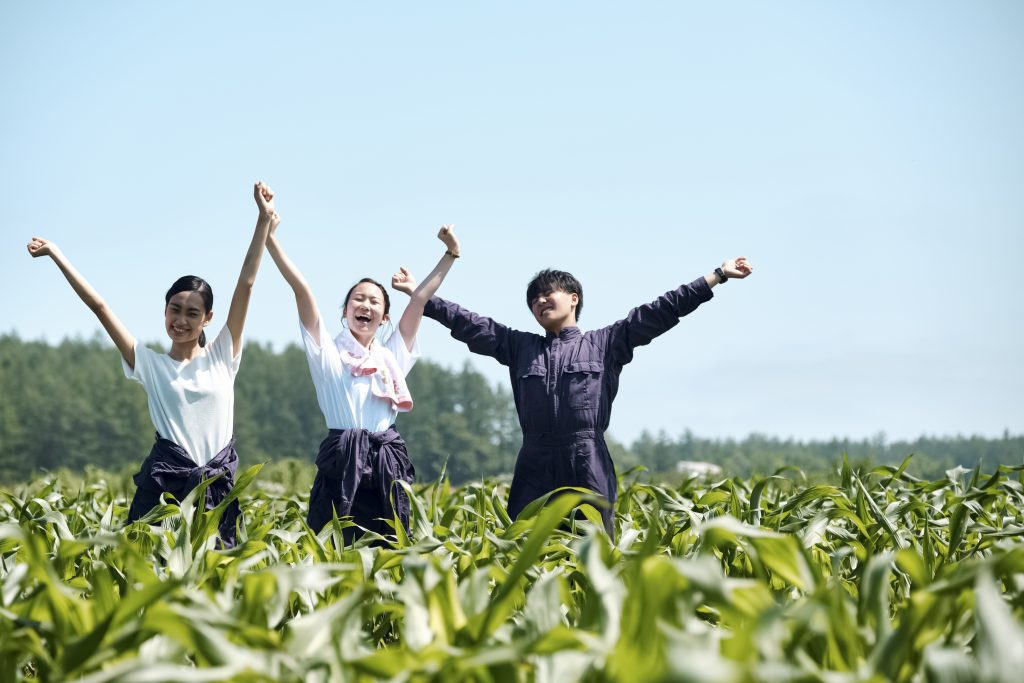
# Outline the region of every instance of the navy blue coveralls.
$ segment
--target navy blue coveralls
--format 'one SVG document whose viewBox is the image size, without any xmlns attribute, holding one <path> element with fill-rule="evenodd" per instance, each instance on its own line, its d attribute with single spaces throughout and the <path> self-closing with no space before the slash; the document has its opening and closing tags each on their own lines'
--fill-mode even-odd
<svg viewBox="0 0 1024 683">
<path fill-rule="evenodd" d="M 514 330 L 435 296 L 425 306 L 425 315 L 448 327 L 452 337 L 466 344 L 472 352 L 492 357 L 509 368 L 514 401 L 523 434 L 523 444 L 518 455 L 508 500 L 508 513 L 513 519 L 533 500 L 557 488 L 569 485 L 591 489 L 614 503 L 617 495 L 617 478 L 604 437 L 623 367 L 632 360 L 634 348 L 647 344 L 676 325 L 681 318 L 712 298 L 712 291 L 703 276 L 629 312 L 625 318 L 599 330 L 581 332 L 578 327 L 568 327 L 556 335 L 549 333 L 545 336 Z M 603 524 L 610 535 L 614 535 L 612 510 L 602 510 Z"/>
</svg>

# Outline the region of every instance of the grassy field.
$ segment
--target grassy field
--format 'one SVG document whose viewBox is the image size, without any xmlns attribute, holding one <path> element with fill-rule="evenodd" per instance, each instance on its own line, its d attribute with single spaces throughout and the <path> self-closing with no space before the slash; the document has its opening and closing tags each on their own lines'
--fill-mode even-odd
<svg viewBox="0 0 1024 683">
<path fill-rule="evenodd" d="M 197 512 L 190 498 L 152 511 L 149 524 L 125 525 L 125 481 L 91 475 L 74 485 L 50 478 L 0 495 L 0 681 L 381 681 L 826 681 L 1019 681 L 1024 679 L 1024 492 L 1021 466 L 987 474 L 957 469 L 938 481 L 917 481 L 895 467 L 856 472 L 843 465 L 832 483 L 808 483 L 794 470 L 755 480 L 687 481 L 675 488 L 623 480 L 616 508 L 618 534 L 614 542 L 600 532 L 593 497 L 572 491 L 511 521 L 504 510 L 507 484 L 491 481 L 452 489 L 446 482 L 414 489 L 412 531 L 384 547 L 372 547 L 370 538 L 338 550 L 342 521 L 316 536 L 304 526 L 305 496 L 248 469 L 237 481 L 245 518 L 238 548 L 221 553 L 212 535 L 221 511 Z M 587 518 L 567 514 L 580 504 Z"/>
</svg>

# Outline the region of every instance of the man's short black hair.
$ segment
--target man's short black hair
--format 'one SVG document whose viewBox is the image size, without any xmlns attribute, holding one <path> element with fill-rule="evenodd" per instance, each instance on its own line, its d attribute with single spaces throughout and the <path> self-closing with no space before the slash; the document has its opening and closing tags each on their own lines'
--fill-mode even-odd
<svg viewBox="0 0 1024 683">
<path fill-rule="evenodd" d="M 535 275 L 528 285 L 526 295 L 527 307 L 532 307 L 533 300 L 539 295 L 558 290 L 578 295 L 578 302 L 575 311 L 576 320 L 579 320 L 583 305 L 583 295 L 581 283 L 570 273 L 563 271 L 551 269 L 544 269 Z"/>
</svg>

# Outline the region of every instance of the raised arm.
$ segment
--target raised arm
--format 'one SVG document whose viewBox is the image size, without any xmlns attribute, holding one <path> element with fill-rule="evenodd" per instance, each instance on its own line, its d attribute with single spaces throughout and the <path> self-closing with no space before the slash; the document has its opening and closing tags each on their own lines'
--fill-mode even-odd
<svg viewBox="0 0 1024 683">
<path fill-rule="evenodd" d="M 742 279 L 751 274 L 753 269 L 744 257 L 726 261 L 711 273 L 666 293 L 654 301 L 632 309 L 625 318 L 606 328 L 611 334 L 609 348 L 615 361 L 621 365 L 631 362 L 634 348 L 650 343 L 656 337 L 666 332 L 677 324 L 681 318 L 692 312 L 699 306 L 712 298 L 711 288 L 729 279 Z"/>
<path fill-rule="evenodd" d="M 465 344 L 471 352 L 492 357 L 503 365 L 510 366 L 515 363 L 520 349 L 535 335 L 511 329 L 487 317 L 478 315 L 452 302 L 433 295 L 427 302 L 424 308 L 424 316 L 431 318 L 448 328 L 452 337 Z"/>
<path fill-rule="evenodd" d="M 275 212 L 272 217 L 270 232 L 267 241 L 267 249 L 282 275 L 293 291 L 301 323 L 308 333 L 319 343 L 320 336 L 318 307 L 312 292 L 306 280 L 286 254 L 276 236 L 276 229 L 281 220 Z"/>
<path fill-rule="evenodd" d="M 93 311 L 128 365 L 133 369 L 135 364 L 135 339 L 101 297 L 65 257 L 57 245 L 43 238 L 33 237 L 27 247 L 30 254 L 34 257 L 50 256 L 56 264 L 81 300 Z"/>
<path fill-rule="evenodd" d="M 273 193 L 270 187 L 258 181 L 254 186 L 254 195 L 259 211 L 257 222 L 249 248 L 246 254 L 232 298 L 226 323 L 232 335 L 232 355 L 236 356 L 242 348 L 242 337 L 251 295 L 267 238 L 274 210 Z"/>
<path fill-rule="evenodd" d="M 453 225 L 442 225 L 437 236 L 444 243 L 446 250 L 435 267 L 423 282 L 416 286 L 413 276 L 403 266 L 392 278 L 392 288 L 410 295 L 410 300 L 399 322 L 399 330 L 407 347 L 411 352 L 422 320 L 425 304 L 436 292 L 456 259 L 461 255 L 459 242 L 453 231 Z"/>
</svg>

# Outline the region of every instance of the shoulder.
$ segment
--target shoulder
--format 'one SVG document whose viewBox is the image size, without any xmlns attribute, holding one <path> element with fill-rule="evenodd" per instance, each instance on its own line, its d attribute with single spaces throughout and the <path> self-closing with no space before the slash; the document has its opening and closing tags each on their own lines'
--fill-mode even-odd
<svg viewBox="0 0 1024 683">
<path fill-rule="evenodd" d="M 594 344 L 599 345 L 607 342 L 610 335 L 616 328 L 626 324 L 626 319 L 621 319 L 603 327 L 583 332 L 581 339 L 581 343 Z"/>
<path fill-rule="evenodd" d="M 299 325 L 301 338 L 308 353 L 312 353 L 317 354 L 324 350 L 336 349 L 336 340 L 331 335 L 324 322 L 324 319 L 318 310 L 317 315 L 316 328 L 315 333 L 310 331 L 300 320 Z"/>
<path fill-rule="evenodd" d="M 212 342 L 207 344 L 207 353 L 217 359 L 230 358 L 233 346 L 233 337 L 230 329 L 228 325 L 224 325 Z"/>
<path fill-rule="evenodd" d="M 167 354 L 163 351 L 157 351 L 137 340 L 134 348 L 136 360 L 135 365 L 137 369 L 141 366 L 146 367 L 153 365 L 154 361 Z"/>
</svg>

